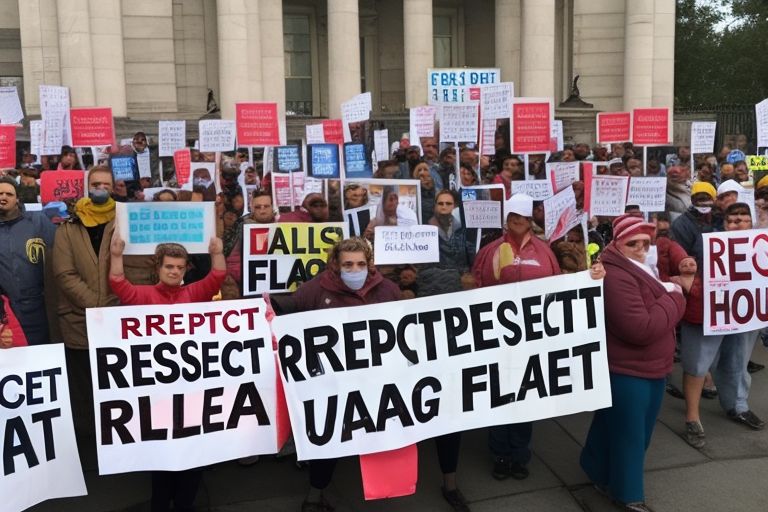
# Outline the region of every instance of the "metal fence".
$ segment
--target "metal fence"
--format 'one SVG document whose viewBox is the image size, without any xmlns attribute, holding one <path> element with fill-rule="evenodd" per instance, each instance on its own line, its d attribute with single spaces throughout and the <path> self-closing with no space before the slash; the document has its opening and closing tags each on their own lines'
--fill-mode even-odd
<svg viewBox="0 0 768 512">
<path fill-rule="evenodd" d="M 708 108 L 677 109 L 674 116 L 675 124 L 675 140 L 676 144 L 688 143 L 690 135 L 690 121 L 717 121 L 717 126 L 715 142 L 716 150 L 726 144 L 733 148 L 744 144 L 744 139 L 739 140 L 739 136 L 745 136 L 747 147 L 754 153 L 756 140 L 756 131 L 755 108 L 753 104 L 747 105 L 719 105 Z"/>
</svg>

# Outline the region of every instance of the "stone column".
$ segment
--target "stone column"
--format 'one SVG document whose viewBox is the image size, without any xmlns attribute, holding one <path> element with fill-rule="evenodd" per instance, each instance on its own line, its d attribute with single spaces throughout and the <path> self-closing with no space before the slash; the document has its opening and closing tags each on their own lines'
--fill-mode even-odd
<svg viewBox="0 0 768 512">
<path fill-rule="evenodd" d="M 235 119 L 235 103 L 242 101 L 254 101 L 262 99 L 262 73 L 259 7 L 259 0 L 217 0 L 217 25 L 219 49 L 219 81 L 220 85 L 219 104 L 222 119 Z"/>
<path fill-rule="evenodd" d="M 70 87 L 70 103 L 72 107 L 81 107 L 96 106 L 96 98 L 94 64 L 91 41 L 89 0 L 57 0 L 58 25 L 61 75 L 61 85 Z"/>
<path fill-rule="evenodd" d="M 554 31 L 555 9 L 555 0 L 522 0 L 521 30 L 521 63 L 520 92 L 515 95 L 533 97 L 555 97 L 555 40 Z"/>
<path fill-rule="evenodd" d="M 427 69 L 433 66 L 434 61 L 433 40 L 433 25 L 432 0 L 403 0 L 404 36 L 404 67 L 406 107 L 409 108 L 427 104 L 427 85 L 426 81 Z"/>
<path fill-rule="evenodd" d="M 327 12 L 328 16 L 328 44 L 329 58 L 328 113 L 330 118 L 340 118 L 340 107 L 341 103 L 360 93 L 361 89 L 360 45 L 359 32 L 358 0 L 328 0 Z"/>
<path fill-rule="evenodd" d="M 125 65 L 121 5 L 121 0 L 89 0 L 91 43 L 94 72 L 95 106 L 111 106 L 114 117 L 127 117 Z"/>
<path fill-rule="evenodd" d="M 278 118 L 281 123 L 281 140 L 285 141 L 285 128 L 284 124 L 286 95 L 285 88 L 285 64 L 283 30 L 283 19 L 282 0 L 260 0 L 259 10 L 261 15 L 260 26 L 261 40 L 263 101 L 277 102 Z"/>
<path fill-rule="evenodd" d="M 654 26 L 653 92 L 652 107 L 668 107 L 672 109 L 674 105 L 674 85 L 675 11 L 676 5 L 674 0 L 657 0 L 655 5 Z"/>
<path fill-rule="evenodd" d="M 653 94 L 654 52 L 654 0 L 626 0 L 625 7 L 625 40 L 624 63 L 624 109 L 651 107 Z"/>
<path fill-rule="evenodd" d="M 514 82 L 517 96 L 517 90 L 520 86 L 521 30 L 521 0 L 495 0 L 495 52 L 496 66 L 500 68 L 502 80 Z"/>
<path fill-rule="evenodd" d="M 59 38 L 57 18 L 56 0 L 19 0 L 20 31 L 25 107 L 26 114 L 36 115 L 40 113 L 39 100 L 39 84 L 56 85 L 61 82 L 59 51 Z"/>
</svg>

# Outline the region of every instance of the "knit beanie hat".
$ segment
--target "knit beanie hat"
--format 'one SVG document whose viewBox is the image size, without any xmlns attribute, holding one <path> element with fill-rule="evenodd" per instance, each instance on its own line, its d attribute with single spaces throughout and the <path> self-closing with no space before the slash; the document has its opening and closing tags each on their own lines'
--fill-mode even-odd
<svg viewBox="0 0 768 512">
<path fill-rule="evenodd" d="M 621 241 L 639 233 L 647 234 L 651 237 L 653 237 L 655 233 L 655 227 L 653 224 L 645 222 L 643 218 L 628 214 L 624 214 L 614 219 L 613 224 L 613 236 L 615 241 Z"/>
</svg>

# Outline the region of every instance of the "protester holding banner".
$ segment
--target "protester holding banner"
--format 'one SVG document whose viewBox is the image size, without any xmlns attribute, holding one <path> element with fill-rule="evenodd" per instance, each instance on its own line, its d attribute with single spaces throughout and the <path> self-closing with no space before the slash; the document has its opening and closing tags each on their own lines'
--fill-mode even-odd
<svg viewBox="0 0 768 512">
<path fill-rule="evenodd" d="M 366 240 L 357 237 L 339 241 L 331 250 L 326 270 L 304 284 L 292 296 L 271 296 L 276 313 L 280 314 L 394 301 L 400 299 L 400 290 L 395 283 L 383 277 L 374 266 L 372 249 Z M 324 497 L 324 491 L 330 484 L 338 458 L 309 461 L 310 490 L 302 506 L 302 512 L 331 512 L 333 508 Z"/>
<path fill-rule="evenodd" d="M 607 343 L 613 406 L 595 413 L 580 459 L 582 467 L 598 490 L 615 500 L 627 511 L 647 512 L 651 510 L 644 502 L 643 470 L 645 453 L 650 442 L 663 395 L 666 374 L 671 373 L 675 343 L 674 328 L 684 313 L 685 301 L 680 286 L 659 281 L 645 262 L 655 229 L 653 225 L 631 215 L 622 215 L 613 221 L 614 238 L 600 257 L 606 272 L 604 284 Z"/>
<path fill-rule="evenodd" d="M 280 215 L 279 222 L 283 223 L 310 222 L 327 222 L 329 218 L 329 208 L 328 203 L 321 193 L 309 193 L 303 198 L 301 208 L 293 212 L 288 212 Z"/>
<path fill-rule="evenodd" d="M 4 248 L 3 256 L 0 260 L 0 281 L 4 290 L 3 295 L 8 298 L 12 312 L 19 321 L 28 342 L 33 345 L 48 343 L 51 339 L 48 316 L 46 310 L 45 287 L 46 262 L 50 263 L 50 259 L 55 233 L 55 226 L 45 216 L 38 212 L 26 212 L 23 206 L 18 200 L 18 186 L 15 180 L 9 177 L 0 177 L 0 246 Z M 53 283 L 48 283 L 48 290 L 52 288 Z"/>
</svg>

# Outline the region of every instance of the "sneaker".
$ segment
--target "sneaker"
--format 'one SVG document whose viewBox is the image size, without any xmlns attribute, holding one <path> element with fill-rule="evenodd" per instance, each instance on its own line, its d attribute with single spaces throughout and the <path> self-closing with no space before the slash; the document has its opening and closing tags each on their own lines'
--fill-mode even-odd
<svg viewBox="0 0 768 512">
<path fill-rule="evenodd" d="M 335 508 L 328 503 L 324 497 L 321 497 L 320 501 L 316 502 L 304 501 L 301 507 L 301 512 L 333 512 Z"/>
<path fill-rule="evenodd" d="M 511 476 L 515 479 L 522 480 L 529 476 L 529 472 L 525 466 L 519 463 L 511 461 L 510 459 L 502 457 L 496 457 L 492 474 L 495 479 L 499 480 L 503 480 Z"/>
<path fill-rule="evenodd" d="M 737 413 L 733 410 L 728 412 L 728 417 L 734 421 L 742 424 L 754 430 L 761 430 L 765 427 L 765 423 L 750 410 L 745 411 L 741 413 Z"/>
<path fill-rule="evenodd" d="M 469 508 L 465 498 L 461 492 L 458 488 L 451 490 L 447 490 L 443 487 L 441 487 L 442 495 L 444 498 L 453 509 L 454 511 L 459 512 L 471 512 L 470 508 Z"/>
<path fill-rule="evenodd" d="M 630 503 L 619 503 L 620 506 L 623 507 L 623 510 L 631 512 L 655 512 L 644 502 L 634 502 Z"/>
<path fill-rule="evenodd" d="M 754 362 L 750 360 L 747 365 L 747 371 L 750 373 L 754 373 L 759 371 L 765 368 L 765 365 L 760 364 Z"/>
<path fill-rule="evenodd" d="M 706 436 L 703 427 L 699 421 L 686 422 L 686 429 L 684 437 L 687 443 L 694 448 L 700 449 L 706 445 Z"/>
</svg>

